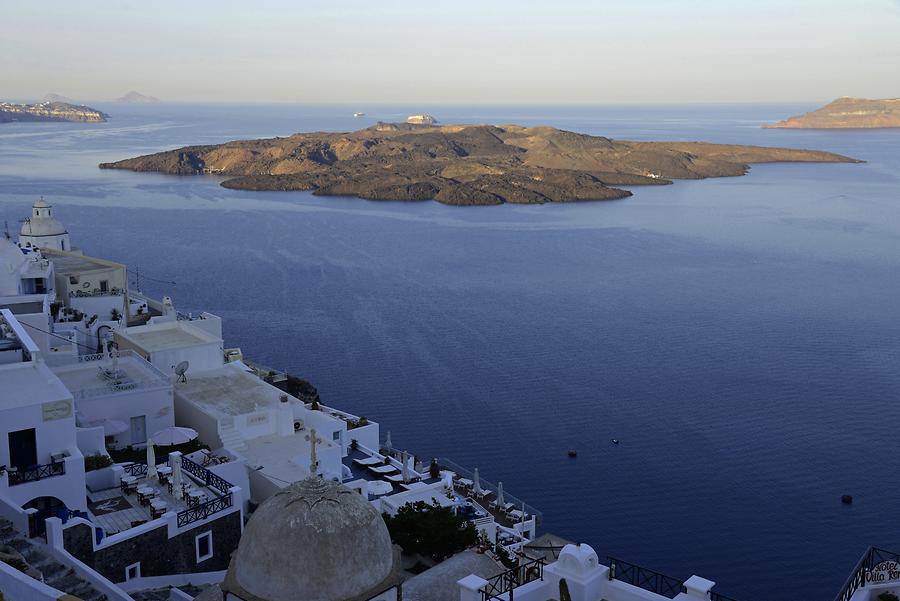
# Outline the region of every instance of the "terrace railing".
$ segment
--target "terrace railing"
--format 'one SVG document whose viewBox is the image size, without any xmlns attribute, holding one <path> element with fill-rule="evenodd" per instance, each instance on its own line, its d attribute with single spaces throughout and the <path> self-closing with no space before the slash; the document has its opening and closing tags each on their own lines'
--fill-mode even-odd
<svg viewBox="0 0 900 601">
<path fill-rule="evenodd" d="M 665 575 L 650 569 L 619 559 L 609 556 L 609 580 L 615 579 L 670 599 L 675 598 L 679 593 L 687 592 L 683 581 L 677 578 Z M 714 591 L 709 591 L 709 601 L 736 601 L 735 599 Z"/>
<path fill-rule="evenodd" d="M 848 601 L 859 588 L 865 587 L 868 582 L 867 575 L 872 572 L 875 567 L 882 563 L 887 561 L 900 562 L 900 554 L 870 546 L 860 559 L 857 564 L 854 570 L 836 597 L 834 601 Z"/>
<path fill-rule="evenodd" d="M 137 463 L 132 463 L 122 467 L 125 473 L 131 476 L 138 477 L 144 476 L 147 474 L 148 468 L 147 464 Z"/>
<path fill-rule="evenodd" d="M 36 465 L 25 469 L 19 468 L 15 471 L 8 471 L 8 477 L 9 486 L 13 486 L 36 481 L 51 477 L 65 475 L 65 463 L 61 462 L 52 462 L 48 464 Z"/>
<path fill-rule="evenodd" d="M 608 557 L 610 570 L 609 575 L 610 580 L 615 579 L 671 599 L 685 591 L 684 581 L 657 572 L 641 566 L 612 557 Z"/>
<path fill-rule="evenodd" d="M 229 493 L 230 489 L 232 488 L 232 484 L 201 465 L 182 455 L 182 469 L 204 483 L 205 486 L 219 490 L 223 494 Z"/>
<path fill-rule="evenodd" d="M 474 479 L 474 472 L 469 470 L 446 458 L 440 456 L 437 460 L 442 469 L 448 469 L 463 477 L 470 479 Z M 537 525 L 540 525 L 543 521 L 543 517 L 542 512 L 525 502 L 525 513 L 530 516 L 533 516 Z M 523 501 L 515 496 L 504 490 L 504 498 L 506 502 L 513 503 L 515 508 L 521 509 L 523 505 Z M 491 492 L 496 494 L 497 490 L 497 486 L 493 483 L 484 479 L 483 477 L 479 477 L 479 484 L 484 491 Z"/>
<path fill-rule="evenodd" d="M 177 514 L 177 525 L 179 528 L 204 519 L 219 512 L 232 507 L 233 501 L 233 496 L 230 492 L 224 495 L 182 511 Z"/>
<path fill-rule="evenodd" d="M 532 581 L 543 580 L 543 574 L 545 563 L 544 558 L 538 558 L 521 564 L 489 579 L 482 591 L 482 601 L 489 601 L 497 599 L 501 599 L 501 595 L 508 593 L 509 601 L 513 601 L 515 588 Z"/>
</svg>

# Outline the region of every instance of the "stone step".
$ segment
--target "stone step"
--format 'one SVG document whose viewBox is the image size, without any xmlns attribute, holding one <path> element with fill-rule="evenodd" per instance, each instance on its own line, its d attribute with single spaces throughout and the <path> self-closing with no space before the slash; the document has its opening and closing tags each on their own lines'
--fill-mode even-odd
<svg viewBox="0 0 900 601">
<path fill-rule="evenodd" d="M 10 546 L 19 552 L 31 567 L 39 571 L 47 585 L 85 601 L 107 601 L 107 597 L 96 589 L 88 582 L 81 579 L 74 570 L 54 560 L 41 546 L 33 544 L 12 528 L 11 524 L 4 520 L 0 525 L 0 543 Z"/>
</svg>

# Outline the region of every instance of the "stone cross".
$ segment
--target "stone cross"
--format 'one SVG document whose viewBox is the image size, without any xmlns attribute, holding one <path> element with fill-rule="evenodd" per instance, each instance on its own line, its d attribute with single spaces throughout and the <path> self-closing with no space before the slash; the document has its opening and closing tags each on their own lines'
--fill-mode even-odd
<svg viewBox="0 0 900 601">
<path fill-rule="evenodd" d="M 305 439 L 310 442 L 311 446 L 310 462 L 310 477 L 315 477 L 317 474 L 318 463 L 317 458 L 317 453 L 316 449 L 317 445 L 323 443 L 323 440 L 317 436 L 316 430 L 312 427 L 309 434 L 305 436 Z"/>
</svg>

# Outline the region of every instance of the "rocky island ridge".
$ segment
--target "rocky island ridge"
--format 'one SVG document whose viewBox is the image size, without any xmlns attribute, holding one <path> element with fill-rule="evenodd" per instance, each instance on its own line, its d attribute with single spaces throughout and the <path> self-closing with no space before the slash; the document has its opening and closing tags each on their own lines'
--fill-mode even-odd
<svg viewBox="0 0 900 601">
<path fill-rule="evenodd" d="M 630 196 L 631 192 L 615 187 L 648 184 L 668 184 L 673 180 L 746 175 L 751 163 L 780 162 L 860 162 L 841 155 L 819 151 L 696 142 L 641 142 L 617 140 L 546 127 L 524 127 L 516 125 L 454 125 L 434 126 L 399 123 L 379 123 L 371 127 L 344 133 L 315 132 L 268 139 L 236 141 L 213 145 L 191 146 L 99 165 L 103 168 L 184 175 L 205 174 L 227 176 L 220 184 L 227 188 L 249 190 L 312 190 L 314 194 L 348 196 L 377 200 L 433 200 L 452 205 L 534 204 L 550 202 L 615 199 Z"/>
<path fill-rule="evenodd" d="M 804 129 L 896 128 L 900 126 L 900 98 L 878 100 L 847 97 L 842 97 L 819 109 L 786 119 L 776 123 L 764 125 L 763 128 Z"/>
</svg>

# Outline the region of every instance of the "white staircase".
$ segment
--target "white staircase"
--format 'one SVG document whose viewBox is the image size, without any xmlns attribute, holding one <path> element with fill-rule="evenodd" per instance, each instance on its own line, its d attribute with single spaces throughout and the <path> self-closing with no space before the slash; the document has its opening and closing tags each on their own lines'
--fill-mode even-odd
<svg viewBox="0 0 900 601">
<path fill-rule="evenodd" d="M 223 447 L 237 451 L 243 451 L 247 449 L 247 446 L 241 434 L 231 425 L 227 425 L 219 424 L 219 436 Z"/>
<path fill-rule="evenodd" d="M 94 588 L 92 584 L 84 580 L 71 568 L 61 564 L 49 556 L 40 546 L 33 543 L 22 534 L 15 530 L 13 526 L 8 520 L 0 518 L 0 546 L 9 546 L 21 554 L 30 567 L 39 571 L 43 579 L 44 583 L 62 592 L 71 595 L 71 599 L 90 601 L 106 601 L 108 597 Z"/>
</svg>

